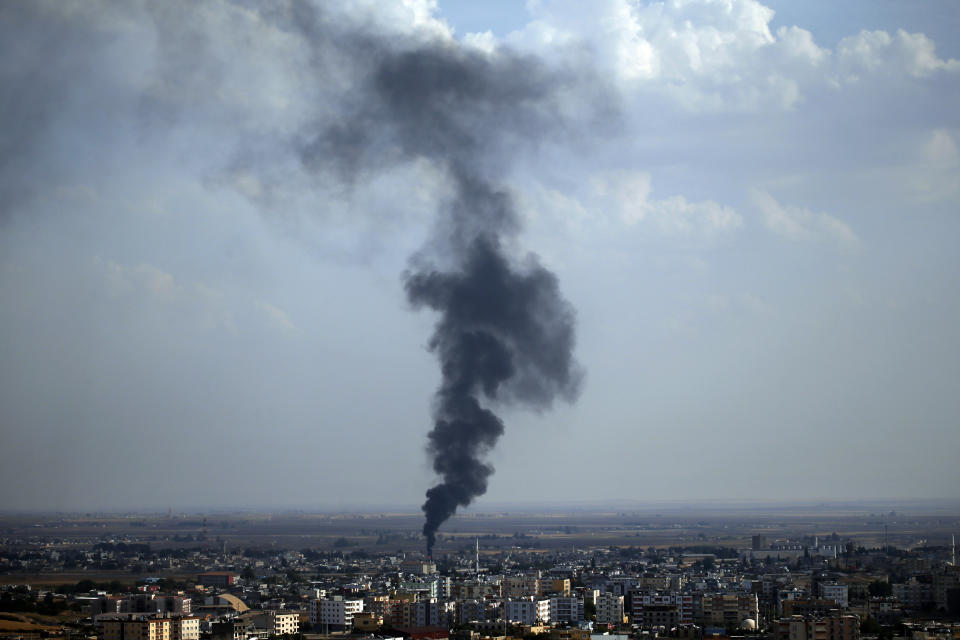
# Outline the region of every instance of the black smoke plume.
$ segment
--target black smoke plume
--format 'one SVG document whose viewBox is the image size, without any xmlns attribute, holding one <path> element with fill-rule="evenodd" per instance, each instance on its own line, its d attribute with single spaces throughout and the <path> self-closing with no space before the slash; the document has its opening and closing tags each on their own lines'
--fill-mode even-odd
<svg viewBox="0 0 960 640">
<path fill-rule="evenodd" d="M 282 190 L 316 183 L 323 193 L 358 188 L 379 171 L 419 160 L 444 174 L 452 188 L 429 242 L 412 260 L 403 280 L 412 306 L 430 308 L 440 316 L 429 344 L 441 363 L 442 381 L 433 406 L 434 425 L 426 446 L 440 482 L 426 493 L 424 534 L 431 552 L 439 525 L 484 492 L 493 469 L 484 459 L 505 429 L 494 409 L 514 403 L 545 409 L 558 396 L 573 400 L 581 377 L 573 357 L 575 313 L 560 294 L 555 276 L 516 246 L 521 226 L 506 184 L 511 161 L 522 153 L 575 134 L 567 129 L 565 113 L 590 120 L 588 139 L 610 120 L 608 95 L 597 90 L 598 78 L 570 58 L 552 64 L 502 48 L 484 52 L 441 34 L 398 32 L 378 19 L 377 9 L 350 9 L 347 3 L 301 0 L 196 2 L 189 0 L 71 3 L 40 1 L 3 4 L 0 14 L 0 46 L 9 64 L 0 65 L 0 82 L 13 88 L 0 97 L 0 190 L 0 226 L 23 203 L 59 184 L 87 184 L 86 168 L 68 180 L 57 173 L 79 144 L 67 133 L 78 123 L 91 123 L 89 138 L 108 141 L 128 128 L 142 128 L 145 140 L 182 139 L 212 124 L 218 140 L 200 137 L 186 164 L 199 167 L 229 156 L 224 185 L 248 173 L 259 178 L 240 192 L 273 211 L 283 204 Z M 291 65 L 281 74 L 307 97 L 286 103 L 287 82 L 275 86 L 243 82 L 247 74 L 232 57 L 247 47 L 256 55 L 241 55 L 242 64 Z M 115 65 L 118 47 L 136 50 L 129 64 Z M 217 184 L 217 167 L 202 178 Z M 182 150 L 178 140 L 161 151 Z M 274 49 L 292 54 L 276 59 Z"/>
<path fill-rule="evenodd" d="M 442 314 L 429 345 L 441 362 L 442 378 L 434 410 L 435 426 L 428 436 L 428 451 L 442 482 L 428 490 L 423 508 L 426 518 L 423 531 L 427 541 L 427 554 L 432 554 L 437 528 L 460 508 L 486 492 L 492 466 L 482 460 L 505 430 L 502 420 L 480 402 L 484 398 L 491 401 L 521 400 L 537 405 L 548 405 L 557 393 L 573 397 L 580 378 L 572 357 L 574 318 L 572 309 L 560 295 L 555 276 L 530 257 L 520 268 L 512 265 L 501 248 L 501 240 L 495 229 L 471 238 L 460 257 L 458 268 L 448 271 L 419 271 L 408 274 L 406 286 L 409 299 L 416 305 L 427 305 Z"/>
<path fill-rule="evenodd" d="M 572 308 L 561 296 L 556 277 L 531 256 L 512 250 L 521 225 L 510 196 L 500 185 L 507 156 L 517 142 L 535 142 L 560 128 L 559 93 L 576 81 L 571 75 L 548 70 L 538 60 L 504 51 L 488 54 L 464 48 L 453 41 L 409 47 L 381 46 L 368 36 L 361 43 L 377 51 L 358 58 L 376 61 L 357 75 L 366 79 L 355 93 L 344 98 L 351 115 L 304 141 L 300 154 L 306 165 L 323 169 L 333 157 L 337 174 L 349 176 L 413 157 L 428 158 L 446 170 L 454 194 L 440 215 L 431 242 L 413 258 L 404 279 L 408 300 L 416 307 L 429 307 L 440 314 L 429 346 L 441 362 L 442 382 L 434 400 L 434 427 L 428 436 L 427 450 L 441 482 L 427 491 L 424 509 L 427 552 L 431 555 L 439 525 L 485 492 L 493 467 L 483 459 L 504 432 L 504 424 L 490 406 L 519 403 L 546 409 L 557 395 L 572 401 L 583 377 L 573 357 L 575 317 Z M 334 37 L 337 49 L 360 40 Z M 316 20 L 310 37 L 314 43 L 330 40 L 317 38 Z"/>
</svg>

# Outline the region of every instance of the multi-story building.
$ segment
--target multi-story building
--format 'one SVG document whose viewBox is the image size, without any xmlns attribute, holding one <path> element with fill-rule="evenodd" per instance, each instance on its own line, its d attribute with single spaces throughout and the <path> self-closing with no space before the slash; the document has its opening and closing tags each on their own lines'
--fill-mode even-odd
<svg viewBox="0 0 960 640">
<path fill-rule="evenodd" d="M 191 614 L 191 600 L 190 596 L 172 595 L 137 594 L 124 599 L 121 611 L 152 613 L 157 612 L 162 613 Z"/>
<path fill-rule="evenodd" d="M 478 580 L 466 580 L 453 585 L 452 592 L 455 599 L 460 600 L 482 599 L 488 596 L 495 596 L 499 597 L 501 594 L 501 587 L 500 583 L 482 581 Z"/>
<path fill-rule="evenodd" d="M 577 623 L 584 619 L 584 607 L 583 600 L 579 598 L 571 596 L 555 596 L 550 599 L 550 621 L 554 623 L 565 622 Z"/>
<path fill-rule="evenodd" d="M 200 618 L 193 616 L 180 616 L 172 618 L 171 633 L 171 640 L 199 640 L 200 636 Z"/>
<path fill-rule="evenodd" d="M 627 596 L 631 590 L 635 588 L 637 584 L 637 580 L 632 577 L 617 576 L 607 580 L 603 591 L 607 591 L 615 595 L 622 596 Z"/>
<path fill-rule="evenodd" d="M 571 589 L 571 582 L 569 578 L 551 578 L 551 579 L 544 581 L 542 585 L 543 593 L 556 594 L 562 596 L 569 596 Z"/>
<path fill-rule="evenodd" d="M 543 593 L 543 589 L 541 579 L 536 576 L 508 576 L 503 579 L 501 585 L 501 593 L 504 598 L 515 598 L 540 597 Z"/>
<path fill-rule="evenodd" d="M 103 640 L 171 640 L 171 619 L 165 618 L 155 618 L 144 616 L 138 616 L 134 618 L 116 618 L 103 616 L 98 620 L 103 627 Z"/>
<path fill-rule="evenodd" d="M 400 590 L 411 593 L 415 593 L 427 598 L 437 598 L 439 591 L 439 582 L 436 580 L 430 580 L 428 581 L 403 581 L 400 585 Z"/>
<path fill-rule="evenodd" d="M 702 599 L 702 617 L 705 624 L 737 629 L 742 621 L 748 619 L 757 620 L 759 616 L 759 608 L 758 599 L 756 594 L 729 593 L 727 594 L 709 596 L 705 595 Z"/>
<path fill-rule="evenodd" d="M 121 614 L 113 616 L 103 616 L 98 620 L 103 627 L 103 640 L 199 640 L 200 632 L 199 617 L 166 617 L 142 615 L 131 616 Z"/>
<path fill-rule="evenodd" d="M 839 608 L 834 600 L 820 599 L 795 599 L 784 601 L 780 604 L 783 616 L 788 617 L 795 615 L 824 617 L 832 615 L 838 612 Z"/>
<path fill-rule="evenodd" d="M 596 616 L 596 622 L 599 624 L 614 624 L 618 625 L 624 623 L 624 597 L 607 592 L 597 596 L 595 604 Z"/>
<path fill-rule="evenodd" d="M 456 604 L 456 615 L 457 623 L 462 625 L 474 622 L 481 622 L 487 620 L 487 608 L 486 603 L 482 600 L 459 600 Z"/>
<path fill-rule="evenodd" d="M 647 621 L 652 617 L 645 614 L 649 607 L 655 607 L 655 616 L 658 620 L 667 618 L 667 612 L 674 608 L 676 612 L 676 624 L 692 624 L 695 617 L 696 596 L 689 593 L 645 593 L 634 591 L 631 595 L 631 618 L 635 623 L 650 626 L 668 626 L 664 623 Z"/>
<path fill-rule="evenodd" d="M 839 615 L 841 616 L 815 617 L 793 616 L 779 620 L 775 627 L 775 640 L 859 640 L 859 617 L 850 615 Z"/>
<path fill-rule="evenodd" d="M 679 625 L 679 611 L 675 604 L 647 605 L 643 610 L 640 618 L 633 618 L 635 622 L 645 628 L 664 627 L 662 628 L 671 629 Z"/>
<path fill-rule="evenodd" d="M 433 579 L 437 582 L 437 597 L 441 599 L 450 599 L 453 591 L 453 581 L 451 577 L 437 576 Z"/>
<path fill-rule="evenodd" d="M 652 591 L 666 591 L 671 589 L 671 576 L 664 574 L 650 574 L 649 573 L 640 576 L 637 580 L 637 589 L 645 592 Z"/>
<path fill-rule="evenodd" d="M 335 596 L 331 598 L 310 600 L 309 618 L 312 625 L 319 625 L 327 629 L 346 630 L 352 628 L 352 619 L 354 614 L 363 611 L 363 600 L 357 599 L 346 599 L 341 596 Z"/>
<path fill-rule="evenodd" d="M 249 619 L 243 618 L 237 618 L 232 620 L 223 620 L 215 622 L 211 625 L 212 635 L 212 640 L 246 640 L 253 630 L 253 624 Z"/>
<path fill-rule="evenodd" d="M 88 604 L 92 617 L 105 613 L 141 613 L 145 614 L 166 613 L 181 615 L 189 615 L 191 611 L 191 600 L 190 596 L 174 595 L 136 594 L 128 596 L 107 596 L 91 599 Z"/>
<path fill-rule="evenodd" d="M 820 583 L 820 587 L 821 597 L 826 600 L 831 600 L 842 608 L 847 608 L 849 604 L 848 597 L 848 586 L 844 584 L 832 583 Z"/>
<path fill-rule="evenodd" d="M 956 566 L 949 566 L 946 571 L 933 574 L 931 588 L 934 604 L 938 610 L 949 610 L 950 591 L 960 590 L 960 567 Z"/>
<path fill-rule="evenodd" d="M 235 572 L 221 571 L 212 571 L 198 574 L 197 579 L 197 583 L 202 586 L 214 586 L 225 587 L 232 586 L 239 576 Z"/>
<path fill-rule="evenodd" d="M 526 599 L 509 600 L 505 601 L 505 619 L 511 622 L 518 622 L 525 625 L 534 625 L 540 623 L 545 623 L 550 621 L 550 599 L 538 599 L 531 597 Z"/>
<path fill-rule="evenodd" d="M 442 626 L 448 623 L 447 615 L 447 608 L 444 603 L 439 603 L 434 599 L 429 601 L 421 601 L 409 603 L 406 606 L 410 612 L 409 618 L 415 627 Z"/>
<path fill-rule="evenodd" d="M 933 589 L 931 584 L 920 582 L 914 577 L 903 583 L 895 583 L 891 585 L 893 597 L 902 604 L 905 609 L 914 610 L 919 610 L 928 605 L 933 604 Z"/>
<path fill-rule="evenodd" d="M 430 561 L 425 561 L 414 559 L 410 560 L 407 560 L 401 563 L 400 568 L 401 572 L 419 575 L 429 575 L 437 573 L 437 569 L 436 564 Z"/>
<path fill-rule="evenodd" d="M 376 632 L 383 626 L 384 620 L 382 616 L 372 611 L 364 611 L 353 615 L 353 631 L 365 634 Z"/>
<path fill-rule="evenodd" d="M 294 612 L 272 611 L 260 611 L 251 616 L 256 629 L 265 631 L 271 635 L 280 635 L 295 634 L 299 632 L 299 628 L 300 618 L 299 613 Z"/>
</svg>

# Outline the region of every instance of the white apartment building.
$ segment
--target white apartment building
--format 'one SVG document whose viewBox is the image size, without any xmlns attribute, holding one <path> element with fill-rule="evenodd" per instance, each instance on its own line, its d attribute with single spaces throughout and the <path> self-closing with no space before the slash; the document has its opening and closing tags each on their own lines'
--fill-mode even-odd
<svg viewBox="0 0 960 640">
<path fill-rule="evenodd" d="M 183 616 L 172 618 L 173 622 L 171 626 L 171 640 L 199 640 L 200 636 L 200 617 Z"/>
<path fill-rule="evenodd" d="M 257 614 L 253 617 L 255 628 L 262 629 L 273 635 L 295 634 L 299 632 L 299 614 L 295 612 L 269 611 L 265 611 Z"/>
<path fill-rule="evenodd" d="M 583 600 L 574 596 L 555 596 L 550 599 L 550 621 L 554 623 L 563 622 L 581 622 L 584 618 L 584 607 Z"/>
<path fill-rule="evenodd" d="M 512 622 L 517 622 L 526 625 L 533 625 L 539 622 L 545 623 L 550 621 L 551 612 L 549 599 L 522 598 L 524 599 L 509 600 L 505 601 L 505 619 Z"/>
<path fill-rule="evenodd" d="M 596 622 L 599 624 L 622 624 L 624 615 L 624 597 L 621 595 L 615 595 L 609 592 L 605 592 L 596 597 L 595 608 L 596 606 Z"/>
<path fill-rule="evenodd" d="M 309 614 L 311 624 L 344 629 L 352 628 L 353 615 L 363 611 L 363 599 L 345 599 L 341 596 L 334 596 L 334 598 L 311 600 Z"/>
<path fill-rule="evenodd" d="M 840 606 L 844 608 L 848 607 L 848 586 L 844 584 L 832 583 L 821 583 L 820 587 L 822 598 L 827 600 L 831 600 L 835 602 Z"/>
</svg>

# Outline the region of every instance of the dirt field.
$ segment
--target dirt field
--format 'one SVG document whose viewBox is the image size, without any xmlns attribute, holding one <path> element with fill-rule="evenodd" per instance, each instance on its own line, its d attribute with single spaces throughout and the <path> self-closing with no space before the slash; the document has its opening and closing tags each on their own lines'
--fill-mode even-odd
<svg viewBox="0 0 960 640">
<path fill-rule="evenodd" d="M 818 535 L 824 537 L 834 533 L 867 547 L 888 543 L 897 546 L 948 545 L 951 533 L 960 533 L 960 506 L 949 504 L 878 503 L 786 506 L 666 505 L 625 510 L 561 510 L 537 512 L 479 512 L 457 515 L 441 527 L 437 550 L 442 553 L 471 548 L 479 536 L 481 548 L 492 551 L 516 546 L 542 550 L 592 546 L 635 547 L 698 546 L 749 547 L 751 535 L 760 533 L 772 540 Z M 34 547 L 39 543 L 52 548 L 89 548 L 98 542 L 147 543 L 153 550 L 217 548 L 225 544 L 230 550 L 250 547 L 286 549 L 363 549 L 371 552 L 422 551 L 422 513 L 209 513 L 205 514 L 0 516 L 0 534 L 7 549 Z M 33 584 L 60 584 L 83 580 L 133 582 L 137 577 L 124 572 L 82 573 L 31 576 Z M 0 575 L 0 582 L 16 582 L 16 577 Z"/>
</svg>

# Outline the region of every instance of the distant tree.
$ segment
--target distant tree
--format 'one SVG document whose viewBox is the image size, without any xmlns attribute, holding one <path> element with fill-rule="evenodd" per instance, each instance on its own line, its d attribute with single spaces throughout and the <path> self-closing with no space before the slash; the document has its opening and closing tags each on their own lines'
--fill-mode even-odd
<svg viewBox="0 0 960 640">
<path fill-rule="evenodd" d="M 48 591 L 42 602 L 37 604 L 36 609 L 37 612 L 44 615 L 56 615 L 66 608 L 65 602 L 54 600 L 53 593 Z"/>
<path fill-rule="evenodd" d="M 252 567 L 248 563 L 244 568 L 241 573 L 240 577 L 245 581 L 252 582 L 256 580 L 257 576 Z"/>
<path fill-rule="evenodd" d="M 892 595 L 892 586 L 889 582 L 880 580 L 874 580 L 869 584 L 868 589 L 870 596 L 875 597 L 884 597 Z"/>
<path fill-rule="evenodd" d="M 77 582 L 74 588 L 74 592 L 81 593 L 88 592 L 95 589 L 96 587 L 95 583 L 92 580 L 86 579 Z"/>
<path fill-rule="evenodd" d="M 872 617 L 866 617 L 861 623 L 861 634 L 866 635 L 875 635 L 879 634 L 882 628 L 878 621 Z"/>
<path fill-rule="evenodd" d="M 584 602 L 584 616 L 586 620 L 591 621 L 596 621 L 596 604 L 589 602 Z"/>
</svg>

